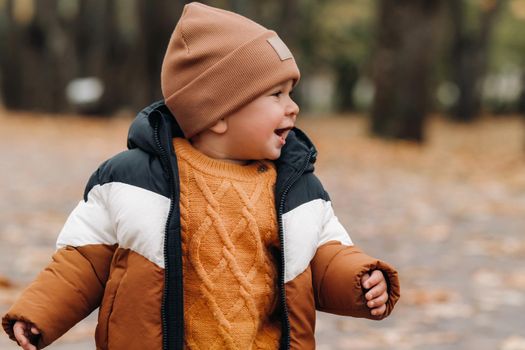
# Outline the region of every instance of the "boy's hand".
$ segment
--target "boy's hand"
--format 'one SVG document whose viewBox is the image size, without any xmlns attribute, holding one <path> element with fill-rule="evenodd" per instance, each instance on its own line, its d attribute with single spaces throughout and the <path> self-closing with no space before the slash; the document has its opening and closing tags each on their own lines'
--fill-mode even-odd
<svg viewBox="0 0 525 350">
<path fill-rule="evenodd" d="M 362 276 L 361 281 L 362 286 L 367 290 L 365 297 L 367 301 L 367 305 L 371 310 L 371 314 L 375 316 L 380 316 L 384 314 L 386 310 L 386 305 L 385 305 L 388 300 L 387 288 L 387 284 L 383 274 L 380 270 L 374 270 L 370 274 L 366 274 Z"/>
<path fill-rule="evenodd" d="M 30 342 L 33 340 L 41 333 L 33 324 L 26 322 L 21 321 L 17 321 L 13 327 L 13 331 L 16 339 L 21 347 L 25 350 L 37 350 L 37 347 Z"/>
</svg>

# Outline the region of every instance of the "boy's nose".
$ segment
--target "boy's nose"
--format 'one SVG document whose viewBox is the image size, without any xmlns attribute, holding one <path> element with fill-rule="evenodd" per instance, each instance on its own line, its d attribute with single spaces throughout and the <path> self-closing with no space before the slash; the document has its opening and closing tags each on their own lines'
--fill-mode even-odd
<svg viewBox="0 0 525 350">
<path fill-rule="evenodd" d="M 296 118 L 299 113 L 300 109 L 298 105 L 290 98 L 286 110 L 286 115 L 292 117 Z"/>
</svg>

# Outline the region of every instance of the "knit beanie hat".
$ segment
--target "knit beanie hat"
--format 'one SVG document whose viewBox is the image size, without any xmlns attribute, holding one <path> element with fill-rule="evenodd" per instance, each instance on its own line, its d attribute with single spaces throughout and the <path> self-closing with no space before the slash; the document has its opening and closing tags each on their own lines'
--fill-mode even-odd
<svg viewBox="0 0 525 350">
<path fill-rule="evenodd" d="M 187 139 L 211 126 L 220 119 L 236 111 L 276 85 L 292 79 L 296 85 L 300 77 L 299 70 L 290 51 L 276 33 L 238 14 L 194 2 L 184 6 L 182 15 L 173 32 L 163 62 L 161 74 L 161 86 L 166 105 L 175 117 Z"/>
</svg>

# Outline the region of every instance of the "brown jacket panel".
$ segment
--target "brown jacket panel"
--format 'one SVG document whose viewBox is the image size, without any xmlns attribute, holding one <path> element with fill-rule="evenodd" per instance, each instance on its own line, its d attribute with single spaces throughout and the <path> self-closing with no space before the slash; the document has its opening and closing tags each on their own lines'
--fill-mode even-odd
<svg viewBox="0 0 525 350">
<path fill-rule="evenodd" d="M 148 343 L 148 348 L 155 349 L 162 349 L 162 326 L 160 306 L 162 305 L 162 298 L 164 283 L 164 270 L 137 253 L 127 249 L 117 249 L 112 266 L 112 273 L 105 292 L 99 315 L 99 322 L 96 332 L 96 343 L 98 349 L 144 349 L 144 345 Z"/>
<path fill-rule="evenodd" d="M 309 266 L 304 272 L 297 276 L 294 280 L 290 281 L 285 285 L 289 319 L 290 323 L 290 349 L 304 350 L 315 349 L 315 340 L 314 336 L 315 326 L 315 303 L 312 285 L 312 280 L 311 269 Z"/>
<path fill-rule="evenodd" d="M 315 299 L 318 310 L 341 315 L 375 319 L 383 319 L 389 315 L 400 296 L 400 290 L 397 272 L 388 264 L 364 254 L 361 249 L 355 246 L 345 246 L 337 242 L 329 242 L 319 247 L 311 263 Z M 364 274 L 377 269 L 381 270 L 384 274 L 387 281 L 389 298 L 386 307 L 386 312 L 380 317 L 371 315 L 364 296 L 365 292 L 361 285 L 361 278 Z"/>
<path fill-rule="evenodd" d="M 3 327 L 11 339 L 15 340 L 12 328 L 17 319 L 31 322 L 42 332 L 38 346 L 42 348 L 50 344 L 99 306 L 103 294 L 108 271 L 102 266 L 108 266 L 115 247 L 102 245 L 89 245 L 79 248 L 67 247 L 59 250 L 52 256 L 52 261 L 22 293 L 19 299 L 8 311 L 2 320 Z"/>
</svg>

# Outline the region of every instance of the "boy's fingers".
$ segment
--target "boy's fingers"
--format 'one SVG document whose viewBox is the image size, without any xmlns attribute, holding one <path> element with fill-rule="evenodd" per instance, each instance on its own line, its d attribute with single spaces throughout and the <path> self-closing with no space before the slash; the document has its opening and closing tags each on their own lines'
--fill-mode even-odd
<svg viewBox="0 0 525 350">
<path fill-rule="evenodd" d="M 28 342 L 28 343 L 23 346 L 22 345 L 23 350 L 37 350 L 37 348 L 35 346 Z"/>
<path fill-rule="evenodd" d="M 367 273 L 365 273 L 361 278 L 361 283 L 364 288 L 368 289 L 369 287 L 368 288 L 366 282 L 370 277 L 371 276 Z"/>
<path fill-rule="evenodd" d="M 386 304 L 386 303 L 388 300 L 388 294 L 385 292 L 383 293 L 374 299 L 367 302 L 367 306 L 370 308 L 372 308 L 380 306 Z"/>
<path fill-rule="evenodd" d="M 23 345 L 28 342 L 28 340 L 25 335 L 25 324 L 24 324 L 20 322 L 16 322 L 14 326 L 13 327 L 13 332 L 15 337 L 20 344 L 20 345 L 24 346 Z"/>
<path fill-rule="evenodd" d="M 36 327 L 32 326 L 31 328 L 31 332 L 36 335 L 39 334 L 40 334 L 40 332 Z"/>
<path fill-rule="evenodd" d="M 36 349 L 33 345 L 28 342 L 27 342 L 23 344 L 21 344 L 22 349 L 25 350 L 36 350 Z"/>
<path fill-rule="evenodd" d="M 384 314 L 386 310 L 386 305 L 382 305 L 381 307 L 375 308 L 371 310 L 371 314 L 375 316 L 378 316 Z"/>
<path fill-rule="evenodd" d="M 386 281 L 382 280 L 379 284 L 376 285 L 366 293 L 365 298 L 370 301 L 384 293 L 385 293 L 387 288 Z"/>
<path fill-rule="evenodd" d="M 36 346 L 30 343 L 28 336 L 29 334 L 25 335 L 30 330 L 27 328 L 31 328 L 30 332 L 34 332 L 33 329 L 39 333 L 35 333 L 36 334 L 40 333 L 37 328 L 26 323 L 19 321 L 13 326 L 13 332 L 16 339 L 19 344 L 23 350 L 37 350 Z"/>
<path fill-rule="evenodd" d="M 370 275 L 366 274 L 362 277 L 368 276 L 369 277 L 365 280 L 362 279 L 362 283 L 364 287 L 364 288 L 369 289 L 371 288 L 380 282 L 385 279 L 384 278 L 383 273 L 379 270 L 374 270 Z"/>
<path fill-rule="evenodd" d="M 378 284 L 383 281 L 385 281 L 384 275 L 383 275 L 382 271 L 378 270 L 374 270 L 371 275 L 369 281 L 367 282 L 371 284 L 372 285 L 368 288 L 374 287 L 373 286 Z"/>
</svg>

